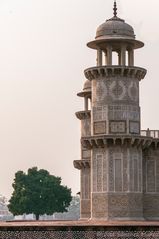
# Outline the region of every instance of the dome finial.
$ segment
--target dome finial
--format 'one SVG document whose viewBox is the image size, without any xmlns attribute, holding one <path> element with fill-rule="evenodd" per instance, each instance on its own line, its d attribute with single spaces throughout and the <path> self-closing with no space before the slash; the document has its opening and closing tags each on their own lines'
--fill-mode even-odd
<svg viewBox="0 0 159 239">
<path fill-rule="evenodd" d="M 114 17 L 118 16 L 117 15 L 117 5 L 116 0 L 114 0 L 114 9 L 113 7 L 114 13 Z"/>
</svg>

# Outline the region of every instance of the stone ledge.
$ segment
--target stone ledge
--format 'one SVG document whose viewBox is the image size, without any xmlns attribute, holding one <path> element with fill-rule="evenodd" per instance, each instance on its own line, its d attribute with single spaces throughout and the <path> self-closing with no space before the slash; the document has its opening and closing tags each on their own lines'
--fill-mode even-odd
<svg viewBox="0 0 159 239">
<path fill-rule="evenodd" d="M 95 226 L 102 226 L 106 227 L 113 226 L 119 227 L 117 226 L 145 226 L 143 227 L 155 226 L 159 227 L 159 221 L 157 220 L 143 221 L 138 220 L 132 221 L 133 220 L 128 221 L 122 220 L 119 221 L 115 220 L 111 221 L 103 220 L 94 220 L 88 219 L 90 220 L 69 221 L 14 221 L 4 222 L 0 222 L 0 231 L 3 229 L 11 228 L 17 230 L 17 228 L 23 230 L 28 228 L 33 229 L 34 229 L 38 228 L 42 230 L 46 228 L 46 229 L 53 228 L 55 229 L 59 227 L 76 227 Z"/>
</svg>

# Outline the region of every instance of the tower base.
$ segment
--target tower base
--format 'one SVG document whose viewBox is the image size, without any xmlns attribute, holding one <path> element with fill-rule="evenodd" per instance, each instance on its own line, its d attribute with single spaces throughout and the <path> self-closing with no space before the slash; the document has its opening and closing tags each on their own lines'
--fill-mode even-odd
<svg viewBox="0 0 159 239">
<path fill-rule="evenodd" d="M 93 193 L 92 196 L 92 213 L 91 218 L 94 220 L 115 220 L 113 221 L 120 220 L 144 220 L 143 211 L 143 195 L 140 193 Z"/>
</svg>

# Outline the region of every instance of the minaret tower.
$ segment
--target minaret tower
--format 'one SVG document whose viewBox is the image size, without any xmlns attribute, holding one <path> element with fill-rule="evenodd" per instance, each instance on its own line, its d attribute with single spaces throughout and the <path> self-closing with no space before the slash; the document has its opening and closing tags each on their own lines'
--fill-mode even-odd
<svg viewBox="0 0 159 239">
<path fill-rule="evenodd" d="M 134 66 L 134 51 L 139 48 L 143 47 L 144 43 L 135 39 L 134 29 L 117 16 L 117 10 L 116 1 L 114 1 L 114 16 L 98 27 L 95 40 L 88 43 L 87 46 L 97 51 L 97 66 L 85 70 L 85 76 L 87 80 L 84 85 L 83 91 L 77 95 L 83 97 L 85 103 L 84 110 L 75 114 L 81 121 L 81 160 L 74 160 L 74 166 L 81 170 L 81 219 L 88 218 L 95 220 L 118 220 L 122 219 L 127 220 L 143 220 L 143 175 L 142 164 L 144 139 L 140 133 L 140 117 L 139 94 L 139 82 L 146 76 L 146 70 L 142 68 Z"/>
</svg>

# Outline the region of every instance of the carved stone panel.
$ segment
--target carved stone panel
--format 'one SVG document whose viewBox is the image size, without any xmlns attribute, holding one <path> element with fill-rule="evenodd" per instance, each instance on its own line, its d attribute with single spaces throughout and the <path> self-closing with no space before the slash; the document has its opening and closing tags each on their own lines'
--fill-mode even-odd
<svg viewBox="0 0 159 239">
<path fill-rule="evenodd" d="M 155 186 L 155 160 L 148 160 L 146 166 L 147 164 L 146 170 L 147 168 L 146 176 L 147 174 L 147 181 L 146 179 L 147 183 L 147 192 L 154 192 L 156 191 Z"/>
<path fill-rule="evenodd" d="M 100 134 L 105 134 L 106 132 L 106 121 L 103 121 L 99 122 L 94 122 L 94 133 L 95 135 Z"/>
<path fill-rule="evenodd" d="M 103 190 L 103 155 L 97 155 L 97 192 L 102 192 Z"/>
<path fill-rule="evenodd" d="M 145 173 L 144 176 L 144 192 L 157 193 L 159 193 L 159 149 L 150 148 L 146 150 L 144 150 L 143 155 L 143 169 Z"/>
<path fill-rule="evenodd" d="M 143 170 L 143 158 L 142 151 L 140 148 L 139 153 L 139 165 L 138 166 L 139 170 L 138 168 L 139 172 L 139 183 L 138 188 L 139 192 L 142 192 L 143 190 L 143 174 L 145 174 Z"/>
<path fill-rule="evenodd" d="M 121 80 L 115 80 L 113 81 L 112 81 L 111 85 L 110 83 L 109 93 L 113 100 L 120 100 L 124 99 L 124 98 L 126 94 L 126 87 L 123 81 Z"/>
<path fill-rule="evenodd" d="M 157 160 L 156 161 L 156 192 L 158 192 L 159 194 L 159 160 Z M 159 155 L 158 158 L 159 159 Z"/>
<path fill-rule="evenodd" d="M 107 86 L 105 80 L 106 79 L 98 79 L 100 80 L 96 80 L 92 81 L 92 103 L 96 105 L 97 103 L 97 105 L 105 101 L 108 94 L 108 91 Z"/>
<path fill-rule="evenodd" d="M 110 121 L 109 129 L 110 133 L 126 133 L 126 121 Z"/>
<path fill-rule="evenodd" d="M 87 159 L 91 158 L 91 150 L 84 150 L 83 148 L 82 153 L 82 159 Z"/>
<path fill-rule="evenodd" d="M 117 158 L 116 160 L 115 158 L 115 192 L 123 191 L 122 190 L 122 162 L 121 158 Z"/>
<path fill-rule="evenodd" d="M 138 188 L 139 178 L 139 164 L 138 166 L 139 161 L 139 157 L 137 155 L 133 158 L 134 164 L 134 191 L 137 192 L 138 192 Z"/>
<path fill-rule="evenodd" d="M 136 106 L 126 105 L 112 105 L 108 107 L 108 116 L 109 120 L 129 120 L 135 122 L 139 122 L 140 120 L 140 108 Z"/>
<path fill-rule="evenodd" d="M 126 192 L 128 191 L 128 158 L 127 149 L 123 149 L 122 152 L 123 150 L 123 191 Z"/>
<path fill-rule="evenodd" d="M 107 194 L 101 193 L 93 193 L 92 196 L 92 218 L 97 218 L 95 219 L 102 218 L 107 218 L 108 214 L 108 203 Z"/>
<path fill-rule="evenodd" d="M 106 148 L 102 150 L 103 152 L 103 192 L 107 192 L 108 188 L 108 152 L 107 148 Z"/>
<path fill-rule="evenodd" d="M 144 217 L 149 220 L 159 220 L 159 194 L 146 193 L 146 195 L 145 193 L 143 199 L 144 213 Z"/>
<path fill-rule="evenodd" d="M 136 193 L 135 194 L 131 193 L 126 193 L 128 194 L 115 194 L 109 195 L 109 201 L 108 199 L 109 205 L 108 203 L 109 213 L 109 217 L 113 218 L 117 217 L 118 218 L 131 218 L 138 217 L 142 218 L 143 216 L 143 209 L 142 198 L 142 194 Z"/>
<path fill-rule="evenodd" d="M 81 199 L 90 199 L 90 168 L 85 168 L 81 170 Z"/>
<path fill-rule="evenodd" d="M 105 105 L 101 106 L 94 107 L 92 108 L 93 118 L 93 120 L 94 122 L 106 120 L 107 118 L 107 106 Z"/>
<path fill-rule="evenodd" d="M 92 135 L 91 134 L 91 120 L 89 119 L 83 119 L 85 120 L 81 120 L 81 136 L 84 137 Z"/>
<path fill-rule="evenodd" d="M 80 203 L 81 203 L 80 207 L 81 211 L 81 218 L 90 218 L 91 214 L 91 204 L 90 200 L 81 199 Z"/>
<path fill-rule="evenodd" d="M 93 178 L 92 184 L 93 192 L 106 192 L 107 190 L 107 163 L 108 165 L 107 160 L 106 151 L 104 147 L 103 149 L 95 148 L 97 149 L 93 149 L 92 167 L 92 180 Z"/>
<path fill-rule="evenodd" d="M 139 88 L 138 81 L 130 81 L 130 83 L 128 87 L 128 96 L 129 96 L 131 100 L 136 102 L 139 101 Z"/>
<path fill-rule="evenodd" d="M 110 191 L 114 192 L 114 159 L 113 155 L 114 151 L 114 148 L 109 148 L 109 153 L 108 160 L 109 158 L 108 166 L 109 164 L 108 171 L 109 176 L 108 178 L 109 186 L 108 191 Z"/>
<path fill-rule="evenodd" d="M 96 155 L 93 155 L 92 164 L 92 183 L 91 181 L 92 185 L 92 190 L 93 192 L 97 192 L 97 170 L 96 166 L 97 164 L 96 159 Z"/>
<path fill-rule="evenodd" d="M 139 101 L 139 81 L 136 79 L 134 79 L 126 77 L 105 77 L 107 78 L 103 78 L 97 79 L 92 81 L 92 98 L 93 106 L 103 104 L 109 104 L 115 102 L 123 102 L 124 104 L 128 102 L 134 105 L 138 105 Z"/>
<path fill-rule="evenodd" d="M 135 121 L 130 121 L 129 124 L 129 132 L 133 134 L 139 134 L 140 132 L 140 123 Z"/>
<path fill-rule="evenodd" d="M 108 183 L 110 192 L 142 192 L 142 150 L 134 147 L 128 147 L 122 146 L 124 147 L 113 146 L 115 147 L 109 147 L 108 152 L 109 150 L 108 163 L 109 167 L 108 169 L 109 181 Z"/>
<path fill-rule="evenodd" d="M 141 149 L 137 149 L 132 147 L 132 148 L 129 149 L 129 163 L 129 191 L 132 192 L 142 192 L 142 154 Z"/>
</svg>

